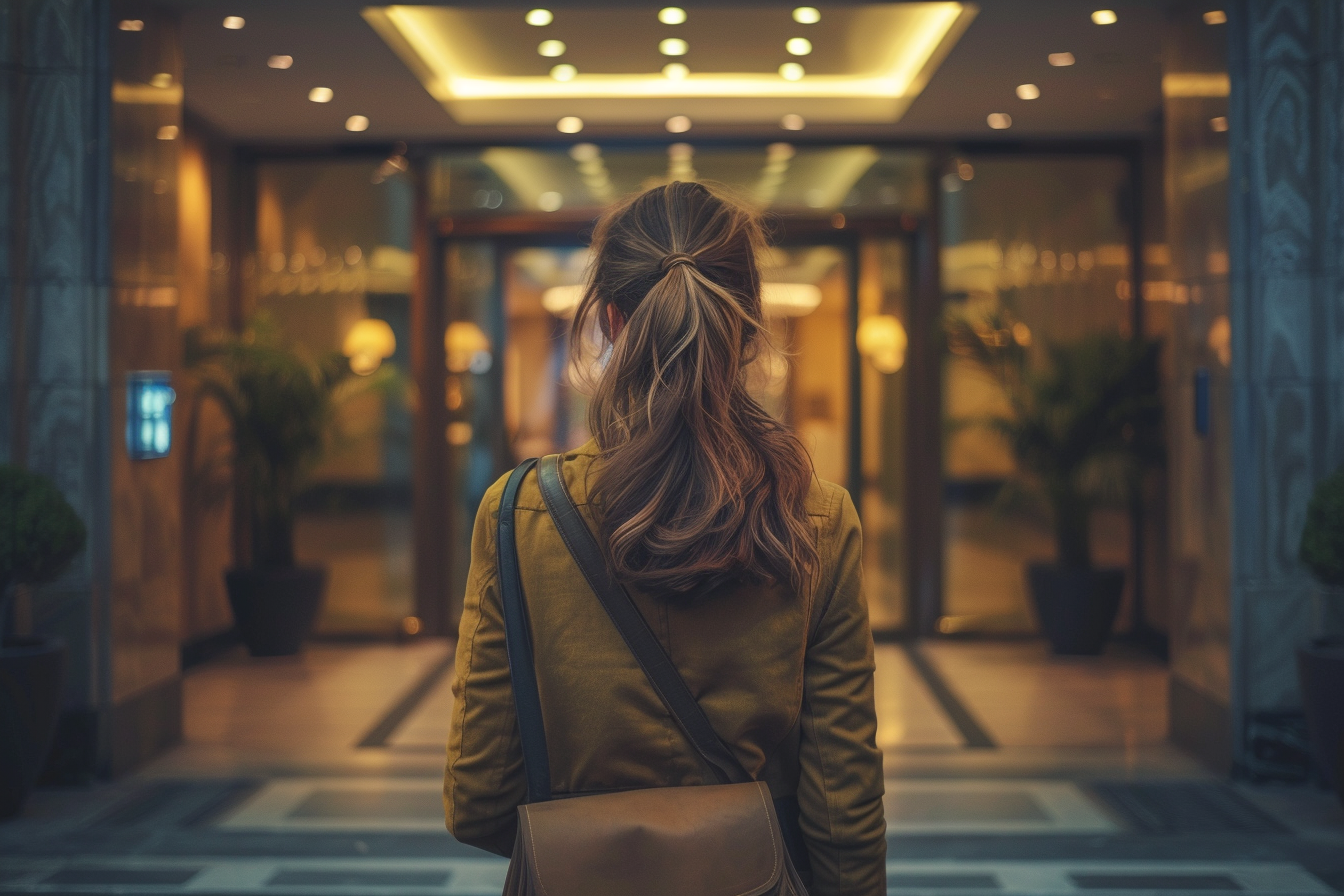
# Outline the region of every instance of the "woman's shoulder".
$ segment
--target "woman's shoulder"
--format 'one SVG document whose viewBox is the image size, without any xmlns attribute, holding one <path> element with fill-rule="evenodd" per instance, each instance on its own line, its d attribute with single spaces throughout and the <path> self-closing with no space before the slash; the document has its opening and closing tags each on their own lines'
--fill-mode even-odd
<svg viewBox="0 0 1344 896">
<path fill-rule="evenodd" d="M 813 476 L 810 489 L 805 502 L 806 512 L 822 530 L 833 529 L 851 517 L 857 523 L 857 514 L 848 490 L 838 484 Z"/>
</svg>

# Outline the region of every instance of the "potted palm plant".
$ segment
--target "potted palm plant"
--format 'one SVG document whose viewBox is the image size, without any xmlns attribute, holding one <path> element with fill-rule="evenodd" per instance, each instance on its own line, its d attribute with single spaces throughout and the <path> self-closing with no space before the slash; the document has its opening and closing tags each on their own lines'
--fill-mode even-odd
<svg viewBox="0 0 1344 896">
<path fill-rule="evenodd" d="M 55 485 L 48 478 L 12 465 L 0 464 L 0 819 L 19 813 L 47 758 L 61 703 L 66 665 L 66 645 L 58 638 L 16 635 L 7 631 L 17 588 L 50 582 L 61 574 L 86 543 L 86 527 Z"/>
<path fill-rule="evenodd" d="M 1123 503 L 1132 496 L 1144 469 L 1162 458 L 1162 414 L 1159 392 L 1158 341 L 1130 339 L 1114 332 L 1098 332 L 1069 342 L 1043 344 L 1043 364 L 1032 364 L 1030 331 L 1012 317 L 1007 303 L 977 319 L 963 313 L 950 316 L 948 324 L 949 349 L 976 362 L 1000 384 L 1007 399 L 1008 411 L 958 423 L 988 427 L 1005 441 L 1016 461 L 1018 475 L 1005 486 L 1016 496 L 1032 495 L 1044 503 L 1054 532 L 1056 562 L 1028 564 L 1027 581 L 1041 626 L 1056 654 L 1093 655 L 1101 652 L 1108 638 L 1123 594 L 1125 570 L 1095 566 L 1091 543 L 1091 512 L 1103 502 Z"/>
<path fill-rule="evenodd" d="M 234 487 L 235 566 L 225 573 L 227 591 L 238 631 L 253 657 L 297 654 L 320 609 L 325 585 L 325 569 L 297 564 L 294 549 L 295 500 L 323 454 L 330 437 L 339 390 L 351 374 L 345 358 L 335 352 L 314 362 L 284 343 L 275 325 L 260 316 L 242 333 L 210 333 L 197 329 L 187 332 L 185 356 L 202 396 L 218 402 L 231 426 L 230 458 Z"/>
<path fill-rule="evenodd" d="M 1323 778 L 1344 802 L 1344 638 L 1341 634 L 1341 617 L 1344 613 L 1344 471 L 1343 467 L 1317 485 L 1308 506 L 1300 547 L 1300 557 L 1320 585 L 1318 636 L 1299 648 L 1297 654 L 1299 677 L 1313 756 Z"/>
</svg>

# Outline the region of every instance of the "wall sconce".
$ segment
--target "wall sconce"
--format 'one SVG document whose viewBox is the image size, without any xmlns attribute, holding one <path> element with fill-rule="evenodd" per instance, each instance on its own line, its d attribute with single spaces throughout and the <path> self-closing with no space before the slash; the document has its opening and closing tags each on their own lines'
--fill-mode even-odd
<svg viewBox="0 0 1344 896">
<path fill-rule="evenodd" d="M 366 376 L 371 374 L 379 368 L 383 360 L 395 354 L 396 342 L 394 334 L 389 324 L 384 320 L 367 318 L 357 321 L 351 328 L 344 339 L 342 351 L 349 359 L 351 370 L 359 376 Z"/>
<path fill-rule="evenodd" d="M 822 292 L 816 285 L 805 283 L 763 282 L 762 287 L 762 297 L 763 311 L 767 316 L 782 317 L 800 317 L 812 313 L 822 302 Z"/>
<path fill-rule="evenodd" d="M 447 367 L 450 372 L 483 374 L 489 371 L 492 365 L 491 344 L 489 339 L 476 323 L 468 321 L 455 321 L 450 324 L 445 332 L 444 347 Z"/>
<path fill-rule="evenodd" d="M 574 316 L 581 301 L 583 293 L 583 285 L 562 285 L 548 288 L 543 292 L 541 300 L 542 306 L 547 312 L 560 319 L 570 319 Z"/>
<path fill-rule="evenodd" d="M 899 319 L 891 315 L 880 314 L 868 317 L 861 322 L 856 333 L 856 343 L 859 353 L 869 361 L 879 372 L 887 374 L 895 373 L 903 366 L 908 342 L 907 332 Z"/>
<path fill-rule="evenodd" d="M 139 460 L 167 457 L 171 447 L 171 409 L 176 397 L 171 384 L 171 373 L 167 371 L 138 371 L 128 373 L 126 382 L 127 398 L 126 436 L 128 456 L 132 459 Z"/>
</svg>

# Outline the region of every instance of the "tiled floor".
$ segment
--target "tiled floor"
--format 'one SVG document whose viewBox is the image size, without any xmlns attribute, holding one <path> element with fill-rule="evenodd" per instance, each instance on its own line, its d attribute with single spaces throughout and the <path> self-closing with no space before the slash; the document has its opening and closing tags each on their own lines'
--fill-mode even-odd
<svg viewBox="0 0 1344 896">
<path fill-rule="evenodd" d="M 1165 672 L 1160 663 L 1118 647 L 1096 660 L 1056 660 L 1034 641 L 878 645 L 879 742 L 886 756 L 889 894 L 1000 894 L 1026 896 L 1245 893 L 1254 896 L 1318 896 L 1344 884 L 1344 813 L 1332 797 L 1299 788 L 1249 788 L 1215 780 L 1165 741 Z M 185 745 L 133 777 L 86 791 L 38 793 L 25 817 L 0 826 L 0 893 L 363 896 L 378 894 L 483 896 L 500 892 L 505 863 L 448 837 L 441 820 L 440 773 L 452 701 L 449 645 L 427 641 L 405 645 L 313 646 L 299 659 L 257 661 L 237 654 L 188 674 Z"/>
</svg>

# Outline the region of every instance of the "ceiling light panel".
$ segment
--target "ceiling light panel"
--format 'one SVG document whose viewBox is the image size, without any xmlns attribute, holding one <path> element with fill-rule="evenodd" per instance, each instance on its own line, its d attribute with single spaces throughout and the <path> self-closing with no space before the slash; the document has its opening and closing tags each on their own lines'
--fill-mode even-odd
<svg viewBox="0 0 1344 896">
<path fill-rule="evenodd" d="M 570 7 L 547 29 L 563 47 L 563 63 L 575 66 L 575 75 L 565 81 L 552 76 L 557 57 L 538 55 L 537 31 L 517 12 L 489 7 L 393 6 L 366 8 L 363 15 L 459 124 L 554 124 L 557 104 L 590 123 L 657 123 L 682 114 L 698 123 L 777 124 L 786 113 L 817 122 L 885 123 L 898 121 L 978 11 L 973 4 L 937 1 L 828 6 L 824 16 L 807 13 L 815 7 L 699 6 L 669 34 L 670 6 L 655 15 L 645 6 Z M 789 51 L 807 58 L 806 76 L 793 81 L 780 73 Z M 684 59 L 693 62 L 688 70 L 668 67 Z"/>
</svg>

